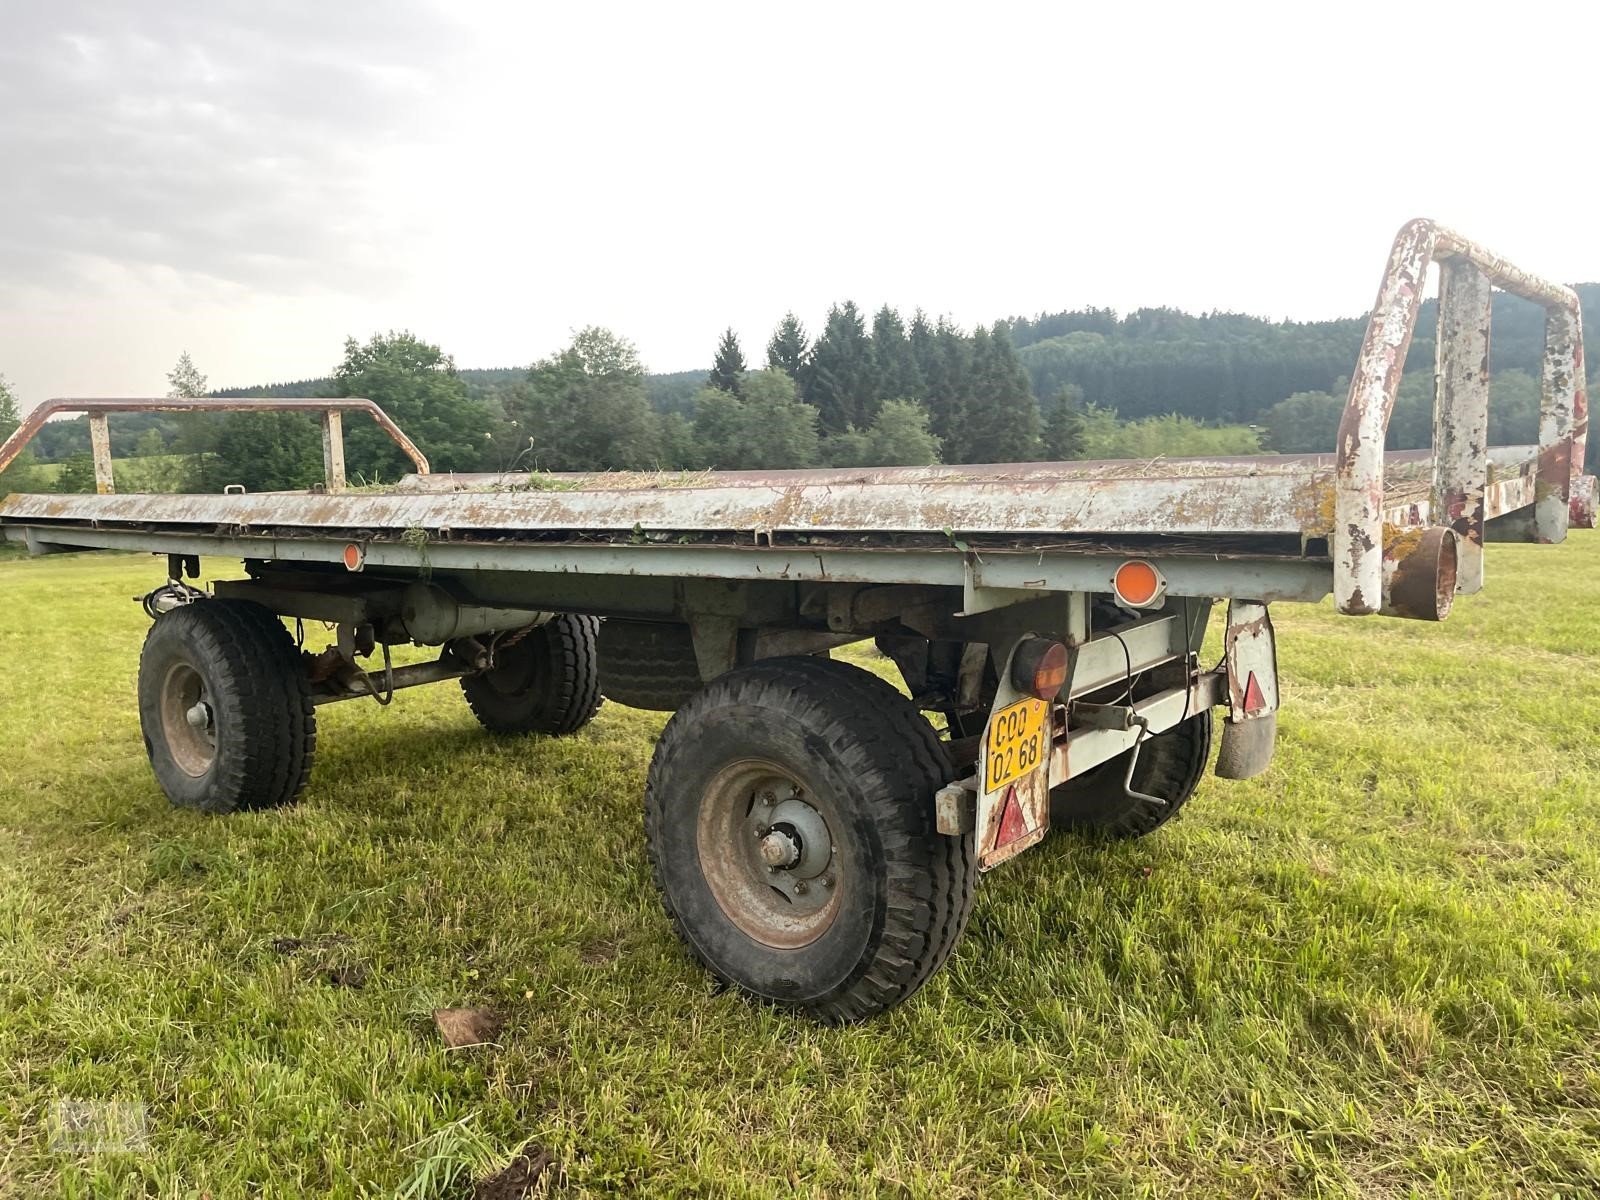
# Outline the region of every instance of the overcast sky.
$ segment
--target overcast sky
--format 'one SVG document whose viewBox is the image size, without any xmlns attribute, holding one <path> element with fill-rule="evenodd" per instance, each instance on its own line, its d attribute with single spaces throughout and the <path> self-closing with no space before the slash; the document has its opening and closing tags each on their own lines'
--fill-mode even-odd
<svg viewBox="0 0 1600 1200">
<path fill-rule="evenodd" d="M 409 327 L 471 366 L 528 364 L 592 322 L 630 336 L 655 371 L 707 365 L 719 330 L 732 324 L 756 360 L 774 323 L 790 307 L 815 331 L 834 299 L 946 313 L 963 323 L 1084 305 L 1170 304 L 1304 318 L 1357 314 L 1371 302 L 1391 234 L 1411 215 L 1437 216 L 1531 268 L 1568 281 L 1600 279 L 1593 101 L 1600 5 L 1496 4 L 1490 16 L 1467 4 L 1045 4 L 563 5 L 377 0 L 0 1 L 0 366 L 26 406 L 49 395 L 157 394 L 185 348 L 216 387 L 326 374 L 347 335 Z"/>
</svg>

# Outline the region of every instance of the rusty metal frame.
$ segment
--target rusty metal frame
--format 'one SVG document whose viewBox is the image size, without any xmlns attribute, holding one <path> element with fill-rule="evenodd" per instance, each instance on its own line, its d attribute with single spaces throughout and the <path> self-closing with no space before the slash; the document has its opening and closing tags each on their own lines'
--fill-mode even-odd
<svg viewBox="0 0 1600 1200">
<path fill-rule="evenodd" d="M 326 491 L 341 492 L 346 486 L 342 423 L 343 412 L 366 412 L 384 430 L 414 465 L 417 476 L 429 475 L 429 462 L 416 445 L 374 401 L 360 397 L 257 397 L 235 398 L 199 397 L 163 397 L 159 398 L 57 398 L 44 401 L 29 412 L 15 431 L 0 446 L 0 472 L 10 465 L 50 418 L 65 413 L 82 413 L 88 418 L 98 494 L 113 495 L 114 487 L 108 421 L 110 414 L 146 412 L 295 412 L 319 414 L 321 418 Z"/>
<path fill-rule="evenodd" d="M 1465 593 L 1481 589 L 1486 490 L 1489 482 L 1488 441 L 1489 326 L 1493 286 L 1544 306 L 1546 313 L 1539 448 L 1535 468 L 1532 539 L 1544 543 L 1564 540 L 1569 525 L 1593 525 L 1592 490 L 1581 477 L 1587 431 L 1581 309 L 1573 289 L 1538 278 L 1437 222 L 1419 218 L 1404 225 L 1394 241 L 1365 336 L 1338 433 L 1332 540 L 1335 602 L 1341 614 L 1362 615 L 1378 612 L 1383 604 L 1386 558 L 1390 564 L 1406 552 L 1405 538 L 1384 526 L 1384 441 L 1420 307 L 1429 264 L 1440 265 L 1441 292 L 1437 346 L 1434 464 L 1431 505 L 1433 520 L 1452 529 L 1459 544 L 1456 589 Z"/>
</svg>

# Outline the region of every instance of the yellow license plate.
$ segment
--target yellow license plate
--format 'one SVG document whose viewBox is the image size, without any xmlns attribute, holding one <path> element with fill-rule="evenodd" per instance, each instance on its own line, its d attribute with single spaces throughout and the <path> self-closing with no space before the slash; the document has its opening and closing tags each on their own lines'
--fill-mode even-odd
<svg viewBox="0 0 1600 1200">
<path fill-rule="evenodd" d="M 1027 698 L 1006 706 L 992 716 L 985 731 L 985 792 L 993 793 L 1043 764 L 1046 746 L 1045 729 L 1048 705 L 1039 699 Z"/>
</svg>

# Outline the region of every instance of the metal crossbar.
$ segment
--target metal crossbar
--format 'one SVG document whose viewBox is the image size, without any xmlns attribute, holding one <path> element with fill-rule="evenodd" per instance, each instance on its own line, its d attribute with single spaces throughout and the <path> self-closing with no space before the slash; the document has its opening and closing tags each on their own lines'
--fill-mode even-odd
<svg viewBox="0 0 1600 1200">
<path fill-rule="evenodd" d="M 200 398 L 166 397 L 158 398 L 57 398 L 44 401 L 30 412 L 15 431 L 0 446 L 0 470 L 6 469 L 51 417 L 68 412 L 88 415 L 97 493 L 112 494 L 114 490 L 108 419 L 111 414 L 145 412 L 253 412 L 272 411 L 313 413 L 321 416 L 326 490 L 331 493 L 342 491 L 346 485 L 342 424 L 343 412 L 365 412 L 371 416 L 413 463 L 419 476 L 429 474 L 429 462 L 415 444 L 373 400 L 360 397 L 294 397 Z"/>
</svg>

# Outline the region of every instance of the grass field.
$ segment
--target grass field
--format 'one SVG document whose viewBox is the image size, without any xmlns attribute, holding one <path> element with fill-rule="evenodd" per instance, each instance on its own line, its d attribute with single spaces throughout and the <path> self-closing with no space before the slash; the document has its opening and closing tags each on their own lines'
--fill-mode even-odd
<svg viewBox="0 0 1600 1200">
<path fill-rule="evenodd" d="M 967 936 L 948 967 L 909 1004 L 866 1026 L 826 1030 L 713 989 L 672 938 L 653 894 L 642 846 L 640 791 L 660 716 L 609 706 L 577 737 L 506 744 L 481 736 L 453 685 L 404 693 L 388 711 L 363 701 L 322 709 L 322 756 L 297 809 L 216 819 L 169 809 L 145 765 L 131 694 L 145 619 L 129 598 L 160 581 L 155 559 L 111 556 L 0 562 L 0 730 L 0 1195 L 463 1196 L 525 1146 L 550 1152 L 549 1193 L 701 1195 L 1594 1196 L 1600 1179 L 1600 535 L 1577 533 L 1565 547 L 1492 547 L 1489 588 L 1442 625 L 1336 618 L 1327 606 L 1277 610 L 1286 699 L 1277 764 L 1249 784 L 1206 780 L 1182 819 L 1145 842 L 1107 847 L 1057 837 L 986 879 Z M 126 1152 L 51 1147 L 52 1113 L 60 1100 L 130 1101 L 148 1116 L 144 1144 Z M 490 1005 L 506 1019 L 496 1047 L 445 1050 L 428 1014 L 444 1005 Z"/>
<path fill-rule="evenodd" d="M 189 465 L 191 456 L 176 454 L 165 454 L 138 457 L 116 458 L 113 463 L 115 485 L 119 491 L 174 491 L 174 482 Z M 59 477 L 66 463 L 61 462 L 33 463 L 28 469 L 31 479 L 27 487 L 41 489 L 50 488 Z"/>
</svg>

